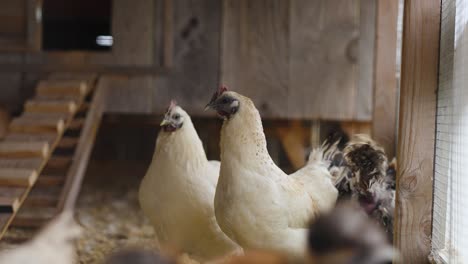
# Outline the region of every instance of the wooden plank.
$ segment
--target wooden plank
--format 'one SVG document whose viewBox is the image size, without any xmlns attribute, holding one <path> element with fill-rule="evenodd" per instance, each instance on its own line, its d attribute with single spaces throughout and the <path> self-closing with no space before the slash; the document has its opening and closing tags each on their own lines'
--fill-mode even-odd
<svg viewBox="0 0 468 264">
<path fill-rule="evenodd" d="M 290 14 L 291 0 L 260 0 L 256 1 L 240 0 L 223 0 L 223 17 L 221 47 L 221 82 L 225 84 L 232 89 L 249 97 L 255 102 L 263 117 L 290 117 L 289 112 L 288 98 L 291 87 L 290 82 L 290 38 Z M 270 95 L 265 98 L 265 94 Z M 302 94 L 303 98 L 307 96 Z"/>
<path fill-rule="evenodd" d="M 50 148 L 48 142 L 0 142 L 0 158 L 24 158 L 41 157 L 45 158 L 48 156 Z"/>
<path fill-rule="evenodd" d="M 309 133 L 302 125 L 302 124 L 299 120 L 291 121 L 290 126 L 277 126 L 276 129 L 277 134 L 288 157 L 294 169 L 296 170 L 303 167 L 306 161 L 306 145 Z"/>
<path fill-rule="evenodd" d="M 206 98 L 210 98 L 215 88 L 219 83 L 220 59 L 221 20 L 222 14 L 222 1 L 214 0 L 193 1 L 189 4 L 184 0 L 165 0 L 160 9 L 167 8 L 163 4 L 172 2 L 172 25 L 168 22 L 163 32 L 157 41 L 165 40 L 162 44 L 165 56 L 160 60 L 172 65 L 169 74 L 160 74 L 155 78 L 138 80 L 134 78 L 128 82 L 130 86 L 144 88 L 150 98 L 142 97 L 135 94 L 132 88 L 121 87 L 122 92 L 111 92 L 112 99 L 108 100 L 109 109 L 115 112 L 151 113 L 158 112 L 163 112 L 170 100 L 175 99 L 189 112 L 193 115 L 206 115 L 211 113 L 204 112 L 200 105 L 205 105 Z M 159 17 L 169 19 L 170 10 L 166 10 Z M 132 102 L 138 102 L 139 98 L 143 99 L 139 106 Z M 182 89 L 174 89 L 170 87 L 185 87 Z M 171 54 L 171 44 L 174 47 Z M 126 103 L 125 98 L 130 98 Z M 117 84 L 122 82 L 117 80 Z"/>
<path fill-rule="evenodd" d="M 37 179 L 38 175 L 36 170 L 26 169 L 17 169 L 5 168 L 1 168 L 0 171 L 0 186 L 11 186 L 28 187 L 33 185 Z"/>
<path fill-rule="evenodd" d="M 289 33 L 287 37 L 286 48 L 290 54 L 285 72 L 290 74 L 282 88 L 288 91 L 288 105 L 284 106 L 282 94 L 278 95 L 267 86 L 249 86 L 248 89 L 258 90 L 258 94 L 262 97 L 267 93 L 281 103 L 276 102 L 270 106 L 283 113 L 282 116 L 286 118 L 300 118 L 330 120 L 354 120 L 369 121 L 371 117 L 372 101 L 372 83 L 359 85 L 361 70 L 366 71 L 365 64 L 361 64 L 361 58 L 372 58 L 372 49 L 360 52 L 361 47 L 366 44 L 365 35 L 372 32 L 360 32 L 360 19 L 367 18 L 365 14 L 360 15 L 360 2 L 362 6 L 369 1 L 349 0 L 292 0 L 289 6 Z M 259 56 L 252 52 L 251 60 L 257 60 L 258 57 L 269 56 L 275 57 L 276 50 L 272 49 L 270 55 L 261 50 Z M 269 75 L 262 74 L 258 77 L 270 76 L 278 73 L 267 66 L 264 71 L 269 71 Z M 266 46 L 273 46 L 268 40 L 257 39 Z M 259 12 L 271 12 L 268 8 Z M 237 78 L 244 78 L 241 74 Z M 235 58 L 238 54 L 232 54 Z M 372 70 L 372 64 L 368 66 Z"/>
<path fill-rule="evenodd" d="M 371 128 L 372 124 L 369 122 L 340 122 L 341 129 L 350 137 L 355 134 L 365 134 L 370 135 L 371 133 Z"/>
<path fill-rule="evenodd" d="M 64 187 L 61 194 L 57 208 L 60 211 L 67 209 L 71 209 L 74 207 L 84 176 L 91 154 L 99 127 L 101 122 L 106 102 L 108 99 L 108 94 L 111 87 L 98 84 L 88 113 L 81 133 L 72 163 L 67 173 Z"/>
<path fill-rule="evenodd" d="M 12 213 L 16 212 L 19 208 L 20 204 L 18 197 L 8 197 L 0 196 L 0 213 Z"/>
<path fill-rule="evenodd" d="M 438 82 L 438 62 L 441 0 L 425 0 L 423 1 L 405 1 L 404 10 L 404 18 L 402 67 L 399 116 L 398 146 L 397 151 L 398 168 L 396 186 L 396 203 L 394 229 L 394 244 L 400 252 L 401 263 L 427 263 L 431 247 L 431 232 L 433 192 L 433 176 L 435 129 L 436 93 Z"/>
<path fill-rule="evenodd" d="M 36 94 L 43 97 L 46 97 L 50 95 L 54 96 L 61 95 L 72 95 L 78 98 L 84 97 L 90 90 L 87 82 L 79 80 L 42 80 L 38 85 L 36 89 Z"/>
<path fill-rule="evenodd" d="M 67 137 L 63 137 L 59 142 L 57 146 L 57 148 L 64 148 L 68 149 L 76 147 L 77 143 L 78 143 L 79 139 L 78 137 L 69 137 L 65 136 Z"/>
<path fill-rule="evenodd" d="M 9 131 L 13 133 L 40 133 L 45 132 L 49 133 L 53 132 L 62 133 L 65 127 L 65 120 L 61 118 L 57 119 L 56 117 L 38 116 L 22 116 L 24 117 L 14 118 L 9 127 Z"/>
<path fill-rule="evenodd" d="M 40 141 L 43 142 L 47 142 L 51 145 L 56 141 L 59 135 L 55 133 L 42 133 L 38 134 L 22 133 L 10 133 L 5 137 L 4 141 L 8 141 L 31 142 L 36 142 Z"/>
<path fill-rule="evenodd" d="M 24 108 L 25 112 L 46 113 L 65 113 L 74 114 L 78 107 L 77 104 L 73 101 L 51 100 L 33 100 L 35 99 L 27 101 Z"/>
<path fill-rule="evenodd" d="M 42 227 L 52 220 L 53 216 L 49 217 L 41 217 L 41 218 L 34 216 L 17 216 L 11 221 L 11 226 L 19 228 L 38 228 Z"/>
<path fill-rule="evenodd" d="M 37 180 L 35 184 L 36 187 L 42 187 L 59 186 L 63 184 L 65 180 L 65 176 L 61 175 L 40 175 Z"/>
<path fill-rule="evenodd" d="M 383 146 L 386 152 L 389 157 L 394 157 L 395 153 L 396 139 L 396 134 L 397 92 L 396 63 L 397 33 L 398 1 L 392 1 L 380 0 L 375 2 L 377 3 L 377 21 L 375 69 L 374 109 L 373 114 L 372 130 L 373 138 Z"/>
<path fill-rule="evenodd" d="M 359 19 L 359 38 L 358 61 L 358 81 L 356 94 L 354 100 L 357 118 L 355 120 L 364 120 L 371 121 L 373 111 L 374 85 L 375 80 L 374 73 L 375 53 L 376 33 L 376 20 L 377 4 L 378 0 L 360 0 Z"/>
<path fill-rule="evenodd" d="M 44 161 L 44 159 L 42 158 L 20 158 L 22 159 L 14 158 L 0 158 L 0 168 L 10 168 L 10 169 L 14 168 L 23 169 L 32 169 L 36 170 L 40 168 Z"/>
<path fill-rule="evenodd" d="M 84 118 L 77 118 L 72 120 L 68 127 L 69 130 L 78 130 L 82 128 L 84 124 L 85 120 Z"/>
<path fill-rule="evenodd" d="M 52 195 L 35 195 L 29 194 L 23 205 L 25 207 L 54 207 L 57 205 L 58 201 L 58 196 Z"/>
</svg>

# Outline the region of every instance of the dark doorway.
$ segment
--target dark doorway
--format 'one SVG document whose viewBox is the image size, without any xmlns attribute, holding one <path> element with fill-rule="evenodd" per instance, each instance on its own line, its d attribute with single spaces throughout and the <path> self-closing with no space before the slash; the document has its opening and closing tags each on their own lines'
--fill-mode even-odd
<svg viewBox="0 0 468 264">
<path fill-rule="evenodd" d="M 113 40 L 111 33 L 111 20 L 112 0 L 43 0 L 43 41 L 42 46 L 44 50 L 51 51 L 87 50 L 98 51 L 108 51 L 112 48 Z"/>
</svg>

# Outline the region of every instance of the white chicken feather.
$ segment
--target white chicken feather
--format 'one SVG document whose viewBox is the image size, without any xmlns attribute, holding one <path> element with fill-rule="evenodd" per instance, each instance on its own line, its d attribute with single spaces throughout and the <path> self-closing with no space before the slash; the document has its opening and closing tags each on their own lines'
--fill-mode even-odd
<svg viewBox="0 0 468 264">
<path fill-rule="evenodd" d="M 220 165 L 219 161 L 208 161 L 201 142 L 189 116 L 183 109 L 173 103 L 169 108 L 162 123 L 163 128 L 157 139 L 155 152 L 150 166 L 140 186 L 139 197 L 141 207 L 150 220 L 160 241 L 164 244 L 173 246 L 199 260 L 208 260 L 234 251 L 239 247 L 222 232 L 217 223 L 214 214 L 213 201 L 218 178 Z"/>
<path fill-rule="evenodd" d="M 317 150 L 312 153 L 308 163 L 305 167 L 290 175 L 285 174 L 272 160 L 267 150 L 266 141 L 260 116 L 252 101 L 248 98 L 224 88 L 220 88 L 207 106 L 216 110 L 224 119 L 221 135 L 221 170 L 215 197 L 215 214 L 221 229 L 233 240 L 246 249 L 261 249 L 278 250 L 291 255 L 303 255 L 305 249 L 307 228 L 310 220 L 334 207 L 338 193 L 332 182 L 328 167 L 323 160 L 323 150 Z"/>
<path fill-rule="evenodd" d="M 49 224 L 32 240 L 11 250 L 6 250 L 0 253 L 0 263 L 17 264 L 70 264 L 75 263 L 75 249 L 74 240 L 80 236 L 82 232 L 82 228 L 74 221 L 72 212 L 66 211 L 56 218 Z"/>
</svg>

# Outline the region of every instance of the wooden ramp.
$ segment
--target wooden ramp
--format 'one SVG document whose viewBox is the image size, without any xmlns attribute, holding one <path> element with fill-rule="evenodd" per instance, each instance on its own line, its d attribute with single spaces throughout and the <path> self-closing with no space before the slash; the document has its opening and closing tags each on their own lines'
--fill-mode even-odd
<svg viewBox="0 0 468 264">
<path fill-rule="evenodd" d="M 71 75 L 53 74 L 46 80 L 40 81 L 36 89 L 36 96 L 25 103 L 22 115 L 12 120 L 7 136 L 0 143 L 0 239 L 10 226 L 35 228 L 41 226 L 57 214 L 64 210 L 73 208 L 77 197 L 94 142 L 96 134 L 102 115 L 105 96 L 103 90 L 98 87 L 96 76 L 90 75 L 75 77 Z"/>
</svg>

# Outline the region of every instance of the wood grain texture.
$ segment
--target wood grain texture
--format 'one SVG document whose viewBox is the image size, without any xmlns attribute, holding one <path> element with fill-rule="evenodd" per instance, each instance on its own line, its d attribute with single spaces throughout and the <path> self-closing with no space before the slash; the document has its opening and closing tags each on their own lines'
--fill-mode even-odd
<svg viewBox="0 0 468 264">
<path fill-rule="evenodd" d="M 106 86 L 102 83 L 98 83 L 91 104 L 89 111 L 86 116 L 86 117 L 73 159 L 73 161 L 67 171 L 64 185 L 59 197 L 59 201 L 56 208 L 60 211 L 68 209 L 69 210 L 73 208 L 79 193 L 84 176 L 91 154 L 99 127 L 100 127 L 101 122 L 109 92 L 112 87 Z"/>
<path fill-rule="evenodd" d="M 289 8 L 292 3 L 288 0 L 261 0 L 257 1 L 239 0 L 225 0 L 223 4 L 223 29 L 221 55 L 221 82 L 236 91 L 253 99 L 263 116 L 286 117 L 288 110 L 288 99 L 290 86 L 289 73 L 290 56 L 289 52 L 290 20 Z"/>
<path fill-rule="evenodd" d="M 436 93 L 438 81 L 438 65 L 441 0 L 416 0 L 414 1 L 405 1 L 402 59 L 402 71 L 399 119 L 399 135 L 397 155 L 398 165 L 396 188 L 397 192 L 394 230 L 394 244 L 401 253 L 402 263 L 426 263 L 431 247 L 432 200 L 435 131 Z"/>
<path fill-rule="evenodd" d="M 223 5 L 223 28 L 221 52 L 221 82 L 252 98 L 264 117 L 287 118 L 317 118 L 341 120 L 350 120 L 355 119 L 370 120 L 370 112 L 357 114 L 357 106 L 365 105 L 367 110 L 372 109 L 367 96 L 357 97 L 358 73 L 357 69 L 359 57 L 359 1 L 334 1 L 280 0 L 270 1 L 224 0 Z M 371 85 L 366 88 L 367 94 L 371 92 Z"/>
<path fill-rule="evenodd" d="M 370 120 L 371 102 L 368 98 L 371 93 L 371 85 L 365 84 L 362 92 L 358 93 L 360 57 L 369 58 L 368 53 L 360 54 L 359 48 L 360 44 L 359 17 L 360 1 L 354 0 L 343 1 L 339 0 L 324 0 L 320 1 L 300 0 L 290 1 L 290 34 L 288 38 L 290 56 L 289 61 L 289 98 L 288 107 L 289 117 L 302 118 L 318 118 L 330 120 Z M 363 107 L 366 111 L 357 111 Z"/>
<path fill-rule="evenodd" d="M 173 50 L 172 67 L 168 73 L 155 78 L 153 82 L 150 82 L 143 88 L 150 87 L 152 103 L 150 104 L 152 112 L 162 113 L 166 109 L 171 99 L 174 99 L 188 111 L 191 115 L 209 115 L 203 109 L 218 84 L 219 68 L 219 57 L 221 26 L 221 1 L 217 0 L 172 0 L 173 19 Z M 108 101 L 112 104 L 112 99 Z M 146 105 L 146 100 L 142 102 Z"/>
<path fill-rule="evenodd" d="M 396 63 L 397 33 L 398 1 L 392 1 L 380 0 L 375 2 L 377 3 L 377 20 L 375 70 L 374 108 L 373 114 L 372 133 L 375 140 L 383 146 L 386 152 L 389 157 L 394 157 L 395 153 L 396 139 L 396 135 L 397 93 Z"/>
<path fill-rule="evenodd" d="M 1 169 L 0 170 L 0 185 L 3 186 L 29 187 L 33 185 L 37 179 L 38 175 L 36 170 L 26 169 L 19 169 L 3 168 Z"/>
</svg>

